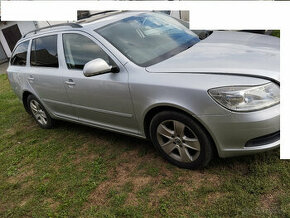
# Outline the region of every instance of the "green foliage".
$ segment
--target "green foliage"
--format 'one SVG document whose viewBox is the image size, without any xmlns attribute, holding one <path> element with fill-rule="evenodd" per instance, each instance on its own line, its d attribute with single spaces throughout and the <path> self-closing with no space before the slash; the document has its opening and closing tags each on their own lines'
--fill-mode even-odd
<svg viewBox="0 0 290 218">
<path fill-rule="evenodd" d="M 273 30 L 271 34 L 272 35 L 280 38 L 280 30 Z"/>
</svg>

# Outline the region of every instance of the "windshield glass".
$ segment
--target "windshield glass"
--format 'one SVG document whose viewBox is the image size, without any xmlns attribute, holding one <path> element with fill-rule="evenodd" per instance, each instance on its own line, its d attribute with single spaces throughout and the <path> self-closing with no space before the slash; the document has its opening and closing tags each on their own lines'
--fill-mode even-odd
<svg viewBox="0 0 290 218">
<path fill-rule="evenodd" d="M 140 66 L 145 67 L 155 64 L 171 57 L 187 49 L 200 41 L 198 36 L 185 27 L 177 21 L 169 16 L 157 13 L 143 13 L 136 16 L 132 16 L 100 28 L 101 29 L 94 30 L 106 39 L 128 58 L 136 64 Z"/>
</svg>

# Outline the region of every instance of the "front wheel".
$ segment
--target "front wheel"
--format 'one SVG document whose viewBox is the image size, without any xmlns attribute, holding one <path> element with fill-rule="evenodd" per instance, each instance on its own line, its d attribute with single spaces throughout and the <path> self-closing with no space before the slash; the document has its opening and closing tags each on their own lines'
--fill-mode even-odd
<svg viewBox="0 0 290 218">
<path fill-rule="evenodd" d="M 177 166 L 184 168 L 193 169 L 205 167 L 208 164 L 212 157 L 212 147 L 210 138 L 208 136 L 207 132 L 203 129 L 201 125 L 188 116 L 174 111 L 164 111 L 154 116 L 151 122 L 150 127 L 150 136 L 153 143 L 156 148 L 165 159 Z"/>
<path fill-rule="evenodd" d="M 27 104 L 31 113 L 31 114 L 41 128 L 48 129 L 52 128 L 54 123 L 54 121 L 50 116 L 44 107 L 37 98 L 32 95 L 29 95 L 27 99 Z"/>
</svg>

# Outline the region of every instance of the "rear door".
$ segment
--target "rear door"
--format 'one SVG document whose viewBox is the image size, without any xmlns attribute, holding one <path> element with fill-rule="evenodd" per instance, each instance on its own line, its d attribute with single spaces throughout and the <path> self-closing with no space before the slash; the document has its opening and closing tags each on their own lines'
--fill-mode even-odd
<svg viewBox="0 0 290 218">
<path fill-rule="evenodd" d="M 19 97 L 20 98 L 22 98 L 22 89 L 25 84 L 25 74 L 29 71 L 29 67 L 27 66 L 28 54 L 28 50 L 30 41 L 28 40 L 18 44 L 12 53 L 10 60 L 9 66 L 7 70 L 9 79 L 11 86 L 15 92 Z"/>
<path fill-rule="evenodd" d="M 69 102 L 64 85 L 62 82 L 62 66 L 58 56 L 60 43 L 58 34 L 51 34 L 32 39 L 31 43 L 30 66 L 29 79 L 33 81 L 35 90 L 37 94 L 47 108 L 57 116 L 72 119 L 77 119 L 76 115 L 73 110 Z"/>
</svg>

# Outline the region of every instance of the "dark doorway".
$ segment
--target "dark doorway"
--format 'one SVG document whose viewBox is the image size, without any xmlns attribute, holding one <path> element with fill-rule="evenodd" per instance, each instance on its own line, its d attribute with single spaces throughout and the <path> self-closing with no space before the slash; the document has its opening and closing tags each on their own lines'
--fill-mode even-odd
<svg viewBox="0 0 290 218">
<path fill-rule="evenodd" d="M 17 24 L 14 25 L 9 27 L 8 27 L 4 29 L 2 29 L 3 34 L 11 51 L 12 51 L 17 42 L 22 36 L 19 29 Z"/>
</svg>

